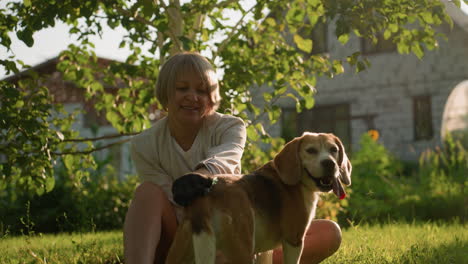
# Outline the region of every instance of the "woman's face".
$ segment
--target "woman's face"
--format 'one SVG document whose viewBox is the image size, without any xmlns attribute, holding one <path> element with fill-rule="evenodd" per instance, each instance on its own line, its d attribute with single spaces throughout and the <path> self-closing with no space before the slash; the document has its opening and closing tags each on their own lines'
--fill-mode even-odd
<svg viewBox="0 0 468 264">
<path fill-rule="evenodd" d="M 188 125 L 200 125 L 204 117 L 209 113 L 213 106 L 210 98 L 210 91 L 207 84 L 204 85 L 201 77 L 193 72 L 190 72 L 178 78 L 175 83 L 174 92 L 171 97 L 169 96 L 167 107 L 168 107 L 169 117 Z"/>
</svg>

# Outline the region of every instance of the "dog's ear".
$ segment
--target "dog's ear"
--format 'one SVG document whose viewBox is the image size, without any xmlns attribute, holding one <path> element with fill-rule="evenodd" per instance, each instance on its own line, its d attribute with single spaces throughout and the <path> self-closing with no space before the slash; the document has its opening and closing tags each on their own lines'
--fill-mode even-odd
<svg viewBox="0 0 468 264">
<path fill-rule="evenodd" d="M 301 178 L 302 172 L 302 165 L 301 161 L 299 157 L 299 148 L 301 140 L 301 137 L 297 137 L 292 140 L 286 144 L 282 150 L 274 157 L 273 161 L 275 169 L 283 183 L 290 185 L 294 185 L 298 184 Z"/>
<path fill-rule="evenodd" d="M 339 153 L 338 162 L 340 169 L 340 181 L 346 185 L 351 185 L 351 175 L 352 167 L 351 163 L 348 158 L 346 153 L 345 150 L 344 146 L 339 138 L 335 136 L 335 143 L 338 145 L 339 149 Z"/>
</svg>

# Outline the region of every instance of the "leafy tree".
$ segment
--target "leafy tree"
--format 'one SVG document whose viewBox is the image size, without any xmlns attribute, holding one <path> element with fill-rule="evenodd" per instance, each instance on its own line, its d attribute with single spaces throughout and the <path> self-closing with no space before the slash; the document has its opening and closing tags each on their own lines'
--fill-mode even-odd
<svg viewBox="0 0 468 264">
<path fill-rule="evenodd" d="M 348 64 L 359 72 L 369 65 L 358 51 L 339 57 L 322 54 L 309 55 L 315 42 L 299 32 L 310 31 L 320 22 L 336 25 L 334 35 L 344 45 L 352 34 L 378 42 L 376 35 L 381 33 L 396 44 L 400 53 L 412 53 L 421 58 L 426 50 L 437 47 L 436 27 L 445 22 L 452 23 L 441 2 L 436 0 L 259 0 L 252 4 L 230 0 L 137 0 L 133 1 L 115 0 L 51 1 L 25 0 L 6 4 L 6 9 L 0 9 L 0 45 L 8 49 L 11 45 L 10 33 L 14 34 L 29 47 L 34 46 L 34 33 L 54 25 L 59 20 L 71 26 L 69 33 L 80 40 L 60 54 L 58 68 L 66 80 L 85 90 L 86 98 L 96 100 L 95 109 L 105 112 L 108 120 L 122 136 L 137 133 L 150 126 L 147 110 L 150 105 L 157 104 L 153 91 L 159 67 L 171 54 L 180 51 L 200 51 L 224 72 L 221 81 L 223 104 L 220 110 L 243 117 L 248 124 L 248 144 L 253 144 L 259 140 L 271 141 L 259 120 L 266 118 L 273 123 L 279 119 L 280 109 L 276 103 L 280 98 L 288 97 L 296 101 L 298 111 L 313 106 L 313 88 L 319 76 L 333 77 L 344 72 L 343 64 Z M 42 86 L 39 76 L 31 74 L 31 78 L 15 86 L 1 82 L 0 151 L 6 158 L 1 159 L 1 184 L 43 192 L 53 188 L 52 165 L 58 158 L 63 159 L 67 167 L 77 180 L 88 175 L 95 165 L 91 155 L 96 139 L 84 139 L 70 128 L 75 115 L 60 112 L 60 106 L 54 105 L 46 87 Z M 114 62 L 104 68 L 99 64 L 89 37 L 102 34 L 105 24 L 114 29 L 120 26 L 128 31 L 120 42 L 120 47 L 129 47 L 132 53 L 124 62 Z M 11 56 L 0 60 L 7 72 L 17 73 L 24 63 Z M 266 85 L 272 89 L 258 99 L 267 103 L 252 102 L 257 89 Z M 109 85 L 121 88 L 112 93 L 103 88 Z M 245 160 L 244 168 L 257 166 L 250 160 Z M 150 46 L 146 52 L 144 45 Z"/>
</svg>

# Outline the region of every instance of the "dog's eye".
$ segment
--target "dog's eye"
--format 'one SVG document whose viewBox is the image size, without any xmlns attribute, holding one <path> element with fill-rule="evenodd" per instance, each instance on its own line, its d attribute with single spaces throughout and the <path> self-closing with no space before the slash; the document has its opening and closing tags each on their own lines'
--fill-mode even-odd
<svg viewBox="0 0 468 264">
<path fill-rule="evenodd" d="M 335 147 L 331 147 L 330 150 L 331 153 L 336 153 L 340 150 L 338 148 L 334 146 Z"/>
<path fill-rule="evenodd" d="M 311 147 L 305 150 L 310 154 L 317 154 L 318 152 L 319 151 L 315 148 Z"/>
</svg>

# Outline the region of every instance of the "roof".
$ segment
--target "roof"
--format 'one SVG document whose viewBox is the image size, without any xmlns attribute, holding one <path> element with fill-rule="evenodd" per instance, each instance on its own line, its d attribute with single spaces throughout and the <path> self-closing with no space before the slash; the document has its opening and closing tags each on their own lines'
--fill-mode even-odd
<svg viewBox="0 0 468 264">
<path fill-rule="evenodd" d="M 47 60 L 34 66 L 27 69 L 18 73 L 7 77 L 3 79 L 3 81 L 14 82 L 15 82 L 24 77 L 27 76 L 29 71 L 33 71 L 38 73 L 42 75 L 43 74 L 50 74 L 56 71 L 56 66 L 59 62 L 59 57 L 57 56 L 55 57 Z M 102 66 L 106 66 L 110 64 L 113 60 L 112 60 L 99 57 L 96 59 L 98 60 L 98 64 Z"/>
</svg>

